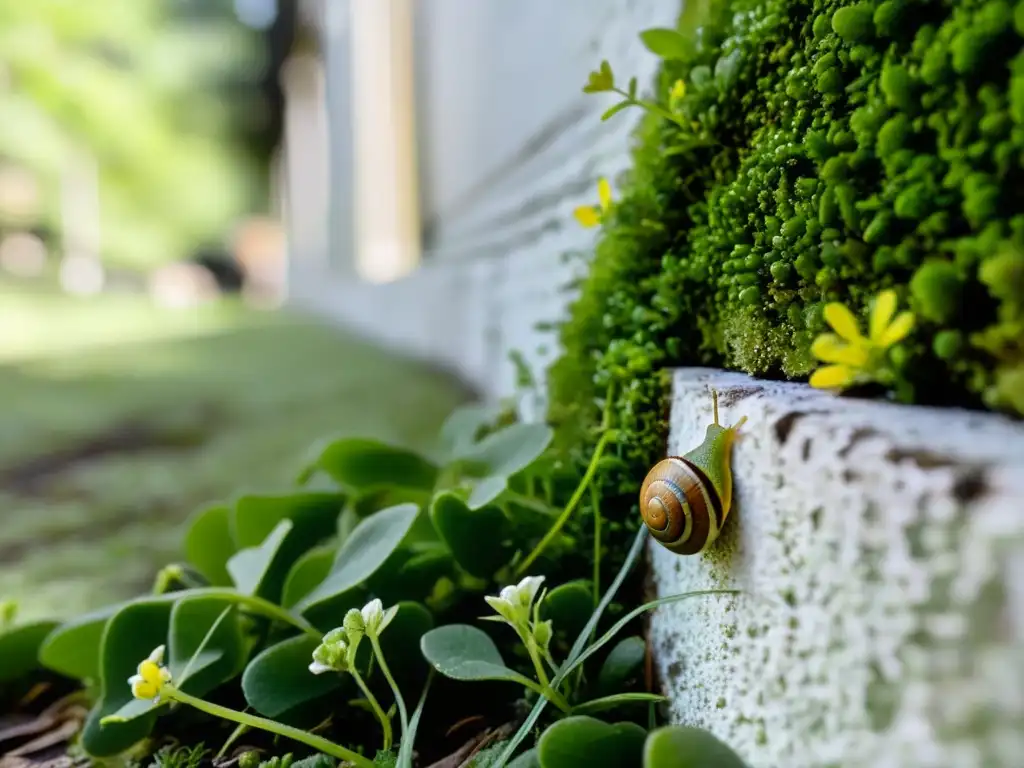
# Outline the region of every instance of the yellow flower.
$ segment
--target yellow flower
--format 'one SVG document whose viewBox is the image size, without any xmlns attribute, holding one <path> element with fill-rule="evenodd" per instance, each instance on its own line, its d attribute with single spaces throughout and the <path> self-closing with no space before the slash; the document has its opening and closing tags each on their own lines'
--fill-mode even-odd
<svg viewBox="0 0 1024 768">
<path fill-rule="evenodd" d="M 128 679 L 133 696 L 138 699 L 157 699 L 165 685 L 171 681 L 170 671 L 162 665 L 165 650 L 165 646 L 161 645 L 156 648 L 147 659 L 141 662 L 137 668 L 137 674 Z"/>
<path fill-rule="evenodd" d="M 671 110 L 675 111 L 684 98 L 686 93 L 686 87 L 685 83 L 682 79 L 678 79 L 674 84 L 669 93 L 669 105 Z"/>
<path fill-rule="evenodd" d="M 894 290 L 885 290 L 876 297 L 869 318 L 869 336 L 863 335 L 853 314 L 847 307 L 839 303 L 829 303 L 824 310 L 824 318 L 836 333 L 820 334 L 811 345 L 811 354 L 829 365 L 817 369 L 810 378 L 811 387 L 840 390 L 860 381 L 877 380 L 885 375 L 886 354 L 889 348 L 906 337 L 914 326 L 914 315 L 907 310 L 894 318 L 897 300 Z"/>
<path fill-rule="evenodd" d="M 574 216 L 581 225 L 587 228 L 591 228 L 597 226 L 603 219 L 609 210 L 612 202 L 612 194 L 610 185 L 607 179 L 602 177 L 598 183 L 598 190 L 600 207 L 594 206 L 581 206 L 575 209 Z"/>
</svg>

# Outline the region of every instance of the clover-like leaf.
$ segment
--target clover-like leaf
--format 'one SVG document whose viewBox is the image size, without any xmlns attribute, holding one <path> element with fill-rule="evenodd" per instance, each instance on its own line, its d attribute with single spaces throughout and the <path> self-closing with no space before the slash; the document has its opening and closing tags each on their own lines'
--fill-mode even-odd
<svg viewBox="0 0 1024 768">
<path fill-rule="evenodd" d="M 281 520 L 277 525 L 259 546 L 245 548 L 233 555 L 227 563 L 227 569 L 239 593 L 250 595 L 257 594 L 283 542 L 294 526 L 290 519 Z"/>
<path fill-rule="evenodd" d="M 50 620 L 41 620 L 7 628 L 0 632 L 0 683 L 22 678 L 39 667 L 39 650 L 47 636 L 58 626 L 58 622 Z"/>
<path fill-rule="evenodd" d="M 248 704 L 265 716 L 275 718 L 304 704 L 339 689 L 346 678 L 338 674 L 313 675 L 308 669 L 314 651 L 319 644 L 316 639 L 306 635 L 299 635 L 266 648 L 249 663 L 242 676 L 242 689 Z"/>
<path fill-rule="evenodd" d="M 644 768 L 747 768 L 746 763 L 728 746 L 706 730 L 688 726 L 671 725 L 654 730 L 647 736 L 643 751 Z"/>
<path fill-rule="evenodd" d="M 222 503 L 197 510 L 188 520 L 184 543 L 184 549 L 187 560 L 214 586 L 226 586 L 231 584 L 231 577 L 227 570 L 227 562 L 237 549 L 231 531 L 231 509 Z"/>
<path fill-rule="evenodd" d="M 667 28 L 651 28 L 640 33 L 641 40 L 648 50 L 663 59 L 688 59 L 692 53 L 692 45 L 689 40 L 676 30 Z"/>
<path fill-rule="evenodd" d="M 610 724 L 588 716 L 571 716 L 558 721 L 547 728 L 538 741 L 537 748 L 540 765 L 544 768 L 577 768 L 582 765 L 591 768 L 641 768 L 642 764 L 646 731 L 639 725 L 629 722 Z"/>
<path fill-rule="evenodd" d="M 482 578 L 490 578 L 507 562 L 511 554 L 508 539 L 508 521 L 501 509 L 495 506 L 485 506 L 472 510 L 457 493 L 445 492 L 435 496 L 430 511 L 431 519 L 437 532 L 451 551 L 456 561 L 468 574 Z"/>
<path fill-rule="evenodd" d="M 594 606 L 594 599 L 591 583 L 587 580 L 575 580 L 558 586 L 548 592 L 540 607 L 540 611 L 542 619 L 551 619 L 555 629 L 575 638 L 586 624 L 593 612 Z"/>
<path fill-rule="evenodd" d="M 402 504 L 376 513 L 360 522 L 338 551 L 330 572 L 322 582 L 293 607 L 303 613 L 315 606 L 356 587 L 375 573 L 398 547 L 411 528 L 419 513 L 419 507 L 414 504 Z"/>
<path fill-rule="evenodd" d="M 434 629 L 422 636 L 421 647 L 422 654 L 432 666 L 444 676 L 458 680 L 504 680 L 535 687 L 535 683 L 505 665 L 498 648 L 486 633 L 472 625 L 452 624 Z"/>
<path fill-rule="evenodd" d="M 609 695 L 623 690 L 629 681 L 643 665 L 646 655 L 646 645 L 642 637 L 636 636 L 623 639 L 613 648 L 606 658 L 599 673 L 597 682 L 598 690 L 602 695 Z"/>
<path fill-rule="evenodd" d="M 434 463 L 411 450 L 390 445 L 377 440 L 362 438 L 341 438 L 326 445 L 317 460 L 317 466 L 346 488 L 356 490 L 373 488 L 379 486 L 391 486 L 407 488 L 432 489 L 437 479 L 438 469 Z"/>
<path fill-rule="evenodd" d="M 124 751 L 149 734 L 156 720 L 158 707 L 151 701 L 139 701 L 134 699 L 127 679 L 134 674 L 139 663 L 157 647 L 166 643 L 173 600 L 157 598 L 143 598 L 125 604 L 111 616 L 103 632 L 100 650 L 100 697 L 88 716 L 81 735 L 81 744 L 88 754 L 96 758 L 109 757 Z M 125 720 L 104 725 L 100 722 L 105 716 L 116 714 Z"/>
</svg>

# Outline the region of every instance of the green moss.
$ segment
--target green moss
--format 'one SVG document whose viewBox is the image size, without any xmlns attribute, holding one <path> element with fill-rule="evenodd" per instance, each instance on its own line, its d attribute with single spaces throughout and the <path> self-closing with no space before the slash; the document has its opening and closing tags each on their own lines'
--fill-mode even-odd
<svg viewBox="0 0 1024 768">
<path fill-rule="evenodd" d="M 551 416 L 567 454 L 581 461 L 592 443 L 602 395 L 614 384 L 618 469 L 601 477 L 602 506 L 635 522 L 635 494 L 648 466 L 665 453 L 667 392 L 662 370 L 678 366 L 719 366 L 764 376 L 803 379 L 814 366 L 808 347 L 823 327 L 820 310 L 829 301 L 843 301 L 864 319 L 871 298 L 882 288 L 894 287 L 903 306 L 912 301 L 920 320 L 901 348 L 895 392 L 902 401 L 996 408 L 1024 414 L 1024 287 L 1021 282 L 1024 237 L 1024 55 L 1019 31 L 1024 12 L 1002 0 L 890 0 L 853 3 L 848 0 L 735 0 L 714 5 L 699 31 L 685 24 L 693 42 L 690 60 L 666 62 L 656 84 L 660 102 L 678 77 L 687 83 L 686 115 L 699 126 L 697 139 L 656 115 L 645 117 L 636 133 L 633 168 L 618 186 L 621 194 L 561 336 L 566 352 L 550 371 Z"/>
</svg>

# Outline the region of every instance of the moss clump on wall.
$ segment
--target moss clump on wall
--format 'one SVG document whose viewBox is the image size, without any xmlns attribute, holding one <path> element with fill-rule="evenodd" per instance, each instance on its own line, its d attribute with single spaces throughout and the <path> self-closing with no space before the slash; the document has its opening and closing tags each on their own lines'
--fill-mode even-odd
<svg viewBox="0 0 1024 768">
<path fill-rule="evenodd" d="M 590 274 L 561 334 L 566 353 L 550 372 L 552 415 L 565 446 L 582 446 L 599 413 L 595 401 L 613 382 L 622 473 L 605 473 L 605 492 L 634 494 L 648 464 L 664 452 L 666 389 L 659 370 L 682 365 L 713 365 L 770 377 L 803 378 L 816 366 L 808 348 L 824 329 L 822 306 L 840 300 L 864 318 L 870 297 L 890 286 L 918 317 L 914 333 L 893 351 L 897 398 L 905 402 L 986 407 L 1024 415 L 1024 5 L 998 0 L 879 0 L 737 0 L 713 5 L 699 29 L 680 23 L 694 44 L 689 59 L 666 61 L 656 89 L 663 104 L 678 77 L 688 86 L 680 108 L 699 138 L 654 114 L 646 117 L 636 133 L 635 163 L 601 236 Z"/>
</svg>

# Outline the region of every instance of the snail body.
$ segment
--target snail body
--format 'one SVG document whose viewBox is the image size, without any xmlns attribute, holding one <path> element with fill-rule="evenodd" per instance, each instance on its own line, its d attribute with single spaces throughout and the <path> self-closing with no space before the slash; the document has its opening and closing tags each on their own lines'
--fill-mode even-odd
<svg viewBox="0 0 1024 768">
<path fill-rule="evenodd" d="M 704 441 L 696 448 L 682 456 L 670 457 L 658 462 L 650 471 L 642 483 L 640 494 L 640 511 L 644 522 L 654 538 L 669 550 L 681 555 L 694 555 L 705 551 L 717 538 L 730 511 L 732 499 L 731 448 L 745 417 L 731 427 L 722 427 L 718 420 L 717 392 L 712 391 L 714 416 L 714 424 L 708 425 Z"/>
</svg>

